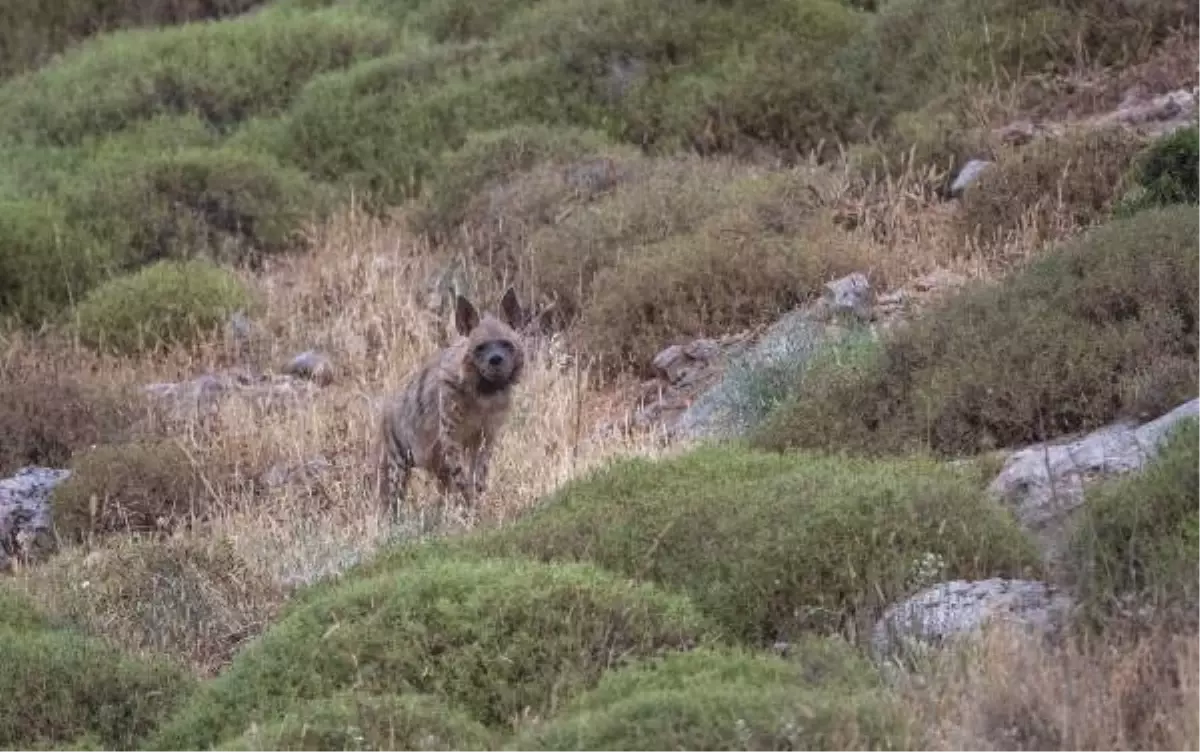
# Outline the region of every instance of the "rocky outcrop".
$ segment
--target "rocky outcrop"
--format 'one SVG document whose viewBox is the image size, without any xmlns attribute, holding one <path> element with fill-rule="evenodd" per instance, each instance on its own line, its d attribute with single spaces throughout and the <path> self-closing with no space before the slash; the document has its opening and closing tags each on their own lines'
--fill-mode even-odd
<svg viewBox="0 0 1200 752">
<path fill-rule="evenodd" d="M 204 374 L 188 381 L 156 383 L 143 386 L 144 391 L 161 402 L 175 419 L 184 420 L 208 415 L 215 411 L 223 400 L 236 396 L 252 402 L 261 409 L 292 406 L 314 395 L 320 386 L 311 381 L 284 374 L 255 374 L 239 368 Z"/>
<path fill-rule="evenodd" d="M 876 658 L 882 660 L 916 648 L 944 646 L 954 641 L 977 633 L 982 627 L 1000 621 L 1024 628 L 1047 637 L 1054 637 L 1064 627 L 1073 605 L 1072 599 L 1052 586 L 1039 581 L 993 578 L 979 581 L 958 580 L 937 584 L 887 609 L 874 627 L 871 637 L 871 651 Z"/>
<path fill-rule="evenodd" d="M 70 476 L 69 470 L 29 466 L 21 469 L 13 476 L 0 480 L 0 572 L 10 568 L 14 560 L 31 561 L 39 559 L 53 551 L 55 547 L 52 524 L 50 499 L 55 487 Z"/>
<path fill-rule="evenodd" d="M 1010 455 L 1000 473 L 989 486 L 989 492 L 1013 509 L 1018 519 L 1039 540 L 1048 563 L 1060 558 L 1072 515 L 1082 505 L 1086 486 L 1094 480 L 1139 470 L 1157 454 L 1160 444 L 1173 427 L 1183 420 L 1200 414 L 1200 400 L 1191 400 L 1157 419 L 1139 426 L 1125 423 L 1111 425 L 1072 441 L 1043 443 L 1024 448 Z"/>
</svg>

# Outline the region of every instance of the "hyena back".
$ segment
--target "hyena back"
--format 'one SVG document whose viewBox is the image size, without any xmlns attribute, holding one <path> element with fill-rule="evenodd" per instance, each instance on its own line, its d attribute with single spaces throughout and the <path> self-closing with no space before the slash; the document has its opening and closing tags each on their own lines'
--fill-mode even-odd
<svg viewBox="0 0 1200 752">
<path fill-rule="evenodd" d="M 522 325 L 523 313 L 511 287 L 503 296 L 500 318 L 488 313 L 481 317 L 471 301 L 458 294 L 455 301 L 455 325 L 459 338 L 432 356 L 420 369 L 410 375 L 401 391 L 383 407 L 378 475 L 379 501 L 385 513 L 395 518 L 406 493 L 412 470 L 418 466 L 433 474 L 444 492 L 455 492 L 472 504 L 486 488 L 489 464 L 497 440 L 511 407 L 512 389 L 520 380 L 524 365 L 524 352 L 517 329 Z"/>
</svg>

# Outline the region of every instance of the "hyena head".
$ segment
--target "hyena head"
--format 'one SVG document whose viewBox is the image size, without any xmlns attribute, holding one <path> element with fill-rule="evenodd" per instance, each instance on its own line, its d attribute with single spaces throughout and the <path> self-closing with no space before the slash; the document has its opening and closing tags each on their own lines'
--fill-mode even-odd
<svg viewBox="0 0 1200 752">
<path fill-rule="evenodd" d="M 477 391 L 484 395 L 499 393 L 520 381 L 524 363 L 524 353 L 517 329 L 523 324 L 523 314 L 513 289 L 509 287 L 502 299 L 500 318 L 488 313 L 481 318 L 473 304 L 460 294 L 456 296 L 455 324 L 458 333 L 467 338 L 464 370 L 475 377 Z"/>
</svg>

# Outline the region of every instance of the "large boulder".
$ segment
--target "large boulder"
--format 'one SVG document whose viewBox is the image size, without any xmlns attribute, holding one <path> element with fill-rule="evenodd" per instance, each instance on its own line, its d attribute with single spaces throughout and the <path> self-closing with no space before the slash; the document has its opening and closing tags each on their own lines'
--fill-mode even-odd
<svg viewBox="0 0 1200 752">
<path fill-rule="evenodd" d="M 1039 540 L 1048 564 L 1060 560 L 1073 515 L 1083 503 L 1086 486 L 1097 479 L 1125 474 L 1141 469 L 1156 455 L 1165 437 L 1180 421 L 1200 414 L 1200 399 L 1193 399 L 1158 418 L 1139 426 L 1128 423 L 1118 423 L 1105 427 L 1072 441 L 1042 443 L 1026 447 L 1010 455 L 1000 473 L 989 486 L 988 491 L 1012 508 L 1020 522 Z"/>
</svg>

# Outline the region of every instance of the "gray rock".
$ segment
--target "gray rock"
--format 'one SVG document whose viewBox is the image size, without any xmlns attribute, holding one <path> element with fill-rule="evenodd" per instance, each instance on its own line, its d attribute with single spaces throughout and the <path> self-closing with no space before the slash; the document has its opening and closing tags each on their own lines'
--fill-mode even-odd
<svg viewBox="0 0 1200 752">
<path fill-rule="evenodd" d="M 965 164 L 957 175 L 950 188 L 949 192 L 952 197 L 960 197 L 969 185 L 976 181 L 985 170 L 993 164 L 988 160 L 972 159 Z"/>
<path fill-rule="evenodd" d="M 276 376 L 251 373 L 241 369 L 231 369 L 226 371 L 204 374 L 188 381 L 155 383 L 144 386 L 143 391 L 164 404 L 169 414 L 176 420 L 187 420 L 204 417 L 213 413 L 225 399 L 236 396 L 249 400 L 261 409 L 267 410 L 292 406 L 314 394 L 317 388 L 314 384 L 285 375 Z"/>
<path fill-rule="evenodd" d="M 1038 538 L 1047 561 L 1052 563 L 1060 558 L 1072 515 L 1083 503 L 1086 485 L 1094 479 L 1129 473 L 1140 469 L 1157 454 L 1159 446 L 1170 430 L 1182 420 L 1200 415 L 1200 400 L 1194 399 L 1153 421 L 1137 426 L 1127 423 L 1119 423 L 1102 428 L 1074 441 L 1033 445 L 1015 452 L 1009 457 L 1000 473 L 988 487 L 989 492 L 1013 509 L 1019 521 Z"/>
<path fill-rule="evenodd" d="M 331 361 L 324 355 L 312 350 L 308 350 L 295 356 L 282 370 L 282 373 L 311 381 L 321 386 L 326 386 L 332 383 L 334 379 L 334 369 Z"/>
<path fill-rule="evenodd" d="M 836 316 L 843 316 L 864 322 L 869 320 L 874 299 L 873 291 L 867 278 L 864 274 L 856 272 L 828 283 L 824 287 L 824 300 L 829 312 Z"/>
<path fill-rule="evenodd" d="M 888 608 L 873 628 L 871 639 L 871 651 L 876 659 L 882 660 L 915 648 L 939 647 L 972 634 L 997 619 L 1021 626 L 1048 637 L 1054 637 L 1064 625 L 1074 603 L 1069 596 L 1042 582 L 995 578 L 979 581 L 957 580 L 938 584 Z"/>
<path fill-rule="evenodd" d="M 0 572 L 11 567 L 13 558 L 28 560 L 36 559 L 52 551 L 55 547 L 52 527 L 50 499 L 55 487 L 67 479 L 71 473 L 67 470 L 33 466 L 20 468 L 14 476 L 0 480 Z"/>
</svg>

